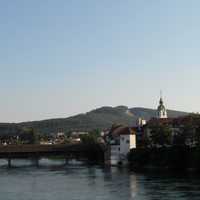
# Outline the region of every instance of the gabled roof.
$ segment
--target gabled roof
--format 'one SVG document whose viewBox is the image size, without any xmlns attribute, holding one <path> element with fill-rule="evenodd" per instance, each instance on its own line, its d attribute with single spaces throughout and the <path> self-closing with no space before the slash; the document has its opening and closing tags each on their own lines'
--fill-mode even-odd
<svg viewBox="0 0 200 200">
<path fill-rule="evenodd" d="M 135 134 L 135 132 L 133 128 L 130 128 L 126 126 L 120 125 L 116 127 L 112 127 L 109 133 L 112 137 L 117 137 L 121 135 L 128 135 Z"/>
</svg>

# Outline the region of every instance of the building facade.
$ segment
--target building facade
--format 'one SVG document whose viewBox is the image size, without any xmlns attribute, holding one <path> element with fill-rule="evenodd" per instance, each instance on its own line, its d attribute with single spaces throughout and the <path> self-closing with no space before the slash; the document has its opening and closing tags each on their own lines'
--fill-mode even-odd
<svg viewBox="0 0 200 200">
<path fill-rule="evenodd" d="M 106 163 L 112 165 L 126 164 L 128 163 L 127 156 L 131 149 L 136 148 L 136 135 L 133 129 L 132 129 L 128 127 L 120 126 L 116 126 L 118 127 L 112 127 L 110 132 L 107 136 L 106 141 L 108 145 L 108 150 L 107 154 L 109 154 L 110 155 L 105 157 L 107 157 Z"/>
</svg>

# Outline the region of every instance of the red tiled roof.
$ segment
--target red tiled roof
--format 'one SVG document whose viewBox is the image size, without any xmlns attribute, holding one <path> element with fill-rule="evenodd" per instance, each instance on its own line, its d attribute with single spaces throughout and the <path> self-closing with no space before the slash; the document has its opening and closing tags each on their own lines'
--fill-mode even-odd
<svg viewBox="0 0 200 200">
<path fill-rule="evenodd" d="M 135 134 L 135 133 L 134 129 L 130 128 L 126 126 L 119 126 L 115 128 L 111 128 L 110 134 L 114 137 L 121 135 L 126 135 Z"/>
<path fill-rule="evenodd" d="M 150 125 L 165 124 L 173 124 L 173 120 L 175 119 L 172 118 L 153 118 L 148 121 L 147 126 Z"/>
<path fill-rule="evenodd" d="M 162 118 L 164 119 L 153 118 L 148 121 L 147 126 L 150 125 L 154 125 L 155 123 L 155 125 L 159 123 L 160 124 L 166 124 L 175 126 L 179 126 L 183 124 L 185 124 L 191 122 L 200 121 L 200 116 L 198 115 L 194 116 L 196 115 L 188 115 L 186 116 L 174 118 Z"/>
</svg>

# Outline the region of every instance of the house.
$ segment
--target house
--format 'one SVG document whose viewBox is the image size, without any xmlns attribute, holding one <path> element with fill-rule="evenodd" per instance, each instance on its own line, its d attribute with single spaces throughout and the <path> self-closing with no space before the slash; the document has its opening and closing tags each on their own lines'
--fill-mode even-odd
<svg viewBox="0 0 200 200">
<path fill-rule="evenodd" d="M 80 143 L 81 141 L 81 136 L 88 135 L 89 133 L 88 132 L 78 131 L 73 131 L 72 133 L 71 131 L 70 138 L 71 142 L 74 143 Z"/>
<path fill-rule="evenodd" d="M 63 132 L 58 132 L 56 135 L 56 137 L 59 137 L 57 138 L 61 137 L 65 137 L 65 133 Z"/>
<path fill-rule="evenodd" d="M 127 158 L 127 154 L 129 153 L 132 148 L 136 148 L 136 135 L 134 129 L 121 125 L 115 125 L 114 127 L 113 125 L 109 133 L 106 135 L 105 140 L 108 146 L 105 157 L 106 159 L 106 163 L 112 165 L 125 164 L 128 162 Z"/>
</svg>

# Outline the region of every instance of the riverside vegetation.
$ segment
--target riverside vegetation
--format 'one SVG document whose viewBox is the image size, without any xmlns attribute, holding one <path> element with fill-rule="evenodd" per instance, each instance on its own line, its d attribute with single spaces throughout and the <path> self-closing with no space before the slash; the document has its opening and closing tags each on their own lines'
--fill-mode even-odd
<svg viewBox="0 0 200 200">
<path fill-rule="evenodd" d="M 143 169 L 178 170 L 195 170 L 200 171 L 200 114 L 191 114 L 183 120 L 181 124 L 179 124 L 179 128 L 176 128 L 176 133 L 172 132 L 172 127 L 168 124 L 160 124 L 159 122 L 151 127 L 151 137 L 143 137 L 143 143 L 136 149 L 132 149 L 127 157 L 132 168 L 137 169 Z"/>
</svg>

